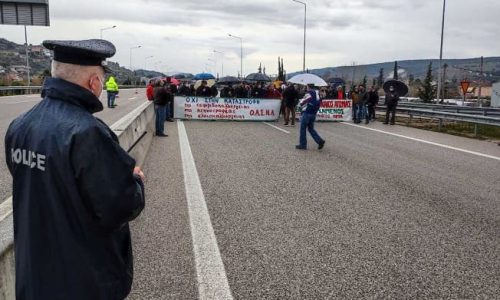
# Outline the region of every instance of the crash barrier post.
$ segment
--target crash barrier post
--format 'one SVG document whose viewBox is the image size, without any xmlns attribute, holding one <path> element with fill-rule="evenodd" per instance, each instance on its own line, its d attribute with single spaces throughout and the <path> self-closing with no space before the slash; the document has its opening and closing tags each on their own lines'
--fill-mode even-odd
<svg viewBox="0 0 500 300">
<path fill-rule="evenodd" d="M 111 128 L 119 138 L 120 144 L 136 161 L 138 165 L 142 165 L 144 161 L 150 146 L 153 139 L 154 127 L 154 107 L 149 100 L 111 126 Z M 15 299 L 15 264 L 13 238 L 12 196 L 0 204 L 0 299 L 12 300 Z"/>
</svg>

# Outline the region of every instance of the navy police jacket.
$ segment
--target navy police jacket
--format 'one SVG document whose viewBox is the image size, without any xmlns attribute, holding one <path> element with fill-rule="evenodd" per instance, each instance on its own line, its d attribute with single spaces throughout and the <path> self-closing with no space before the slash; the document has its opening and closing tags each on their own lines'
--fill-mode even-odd
<svg viewBox="0 0 500 300">
<path fill-rule="evenodd" d="M 13 177 L 13 198 L 16 281 L 16 299 L 124 299 L 130 291 L 133 275 L 131 239 L 128 222 L 137 217 L 144 207 L 143 182 L 132 173 L 136 162 L 119 146 L 117 137 L 105 124 L 91 114 L 102 110 L 102 104 L 94 95 L 84 88 L 61 79 L 49 78 L 45 82 L 42 94 L 43 100 L 33 108 L 12 122 L 5 137 L 5 148 L 8 167 Z"/>
</svg>

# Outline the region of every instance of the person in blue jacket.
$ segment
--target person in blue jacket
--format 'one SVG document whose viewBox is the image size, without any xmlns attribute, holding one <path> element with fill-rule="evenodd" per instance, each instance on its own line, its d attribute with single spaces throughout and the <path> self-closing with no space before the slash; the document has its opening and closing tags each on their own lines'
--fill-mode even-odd
<svg viewBox="0 0 500 300">
<path fill-rule="evenodd" d="M 303 150 L 307 150 L 307 145 L 306 130 L 308 130 L 314 140 L 318 145 L 318 149 L 322 150 L 325 144 L 325 140 L 321 138 L 314 128 L 314 124 L 316 119 L 316 116 L 320 108 L 321 102 L 320 96 L 318 91 L 313 84 L 307 85 L 307 91 L 304 97 L 299 104 L 301 108 L 302 113 L 300 121 L 301 122 L 300 129 L 300 141 L 299 145 L 296 145 L 296 149 Z"/>
<path fill-rule="evenodd" d="M 130 231 L 128 223 L 137 217 L 144 207 L 144 175 L 133 159 L 120 147 L 117 137 L 112 130 L 92 114 L 104 109 L 99 99 L 102 93 L 105 70 L 105 58 L 113 56 L 116 50 L 112 43 L 102 40 L 81 41 L 44 41 L 42 45 L 55 52 L 52 64 L 52 78 L 47 78 L 44 84 L 41 102 L 12 122 L 5 136 L 6 163 L 13 178 L 13 203 L 16 285 L 16 300 L 33 299 L 41 300 L 70 299 L 124 299 L 130 292 L 133 276 L 133 262 Z"/>
</svg>

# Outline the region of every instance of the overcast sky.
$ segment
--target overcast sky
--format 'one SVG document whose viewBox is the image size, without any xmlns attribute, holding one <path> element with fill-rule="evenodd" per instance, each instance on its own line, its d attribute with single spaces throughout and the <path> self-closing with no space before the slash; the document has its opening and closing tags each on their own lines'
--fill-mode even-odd
<svg viewBox="0 0 500 300">
<path fill-rule="evenodd" d="M 206 71 L 221 73 L 221 65 L 224 61 L 224 74 L 236 75 L 240 67 L 240 40 L 228 37 L 228 33 L 243 37 L 244 63 L 244 74 L 255 72 L 260 62 L 267 67 L 267 73 L 277 74 L 277 56 L 283 56 L 287 72 L 302 70 L 304 6 L 289 0 L 175 0 L 121 0 L 117 1 L 95 0 L 50 0 L 51 27 L 28 27 L 29 43 L 38 44 L 45 39 L 78 39 L 99 38 L 101 28 L 116 25 L 116 29 L 104 31 L 104 38 L 113 42 L 117 47 L 117 55 L 111 59 L 129 67 L 130 48 L 139 45 L 143 47 L 132 51 L 134 69 L 146 67 L 164 72 L 181 71 L 195 73 Z M 407 59 L 438 58 L 442 7 L 443 0 L 304 0 L 308 5 L 308 26 L 306 67 L 311 68 L 382 62 Z M 500 56 L 500 41 L 498 37 L 500 0 L 449 0 L 447 4 L 444 58 L 463 58 L 483 56 Z M 24 31 L 22 26 L 12 26 L 0 25 L 0 36 L 19 43 L 24 43 Z M 214 49 L 225 54 L 214 54 Z"/>
</svg>

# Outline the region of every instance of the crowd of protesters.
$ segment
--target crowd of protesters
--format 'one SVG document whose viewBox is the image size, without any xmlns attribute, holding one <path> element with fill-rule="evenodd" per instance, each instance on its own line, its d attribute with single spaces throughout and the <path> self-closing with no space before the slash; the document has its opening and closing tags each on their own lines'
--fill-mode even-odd
<svg viewBox="0 0 500 300">
<path fill-rule="evenodd" d="M 161 136 L 167 136 L 164 130 L 164 121 L 173 121 L 174 96 L 218 97 L 225 98 L 247 98 L 270 99 L 277 99 L 281 100 L 281 106 L 280 115 L 284 115 L 284 126 L 294 126 L 296 118 L 296 108 L 300 100 L 306 93 L 306 88 L 300 85 L 290 84 L 262 83 L 248 83 L 244 82 L 232 84 L 226 84 L 221 86 L 214 84 L 210 86 L 208 81 L 203 80 L 200 85 L 196 88 L 194 83 L 188 82 L 181 83 L 178 87 L 171 83 L 169 76 L 163 80 L 151 81 L 147 89 L 147 95 L 149 100 L 154 101 L 156 116 L 156 135 Z M 352 99 L 352 117 L 354 123 L 368 123 L 376 120 L 375 109 L 379 102 L 379 94 L 378 87 L 372 85 L 367 92 L 363 85 L 355 86 L 348 94 L 344 85 L 331 85 L 318 91 L 321 98 L 326 99 L 340 100 L 345 99 Z M 393 101 L 392 100 L 385 123 L 389 123 L 394 124 L 394 106 L 393 102 L 397 104 L 397 100 Z M 393 115 L 389 119 L 389 113 Z"/>
</svg>

